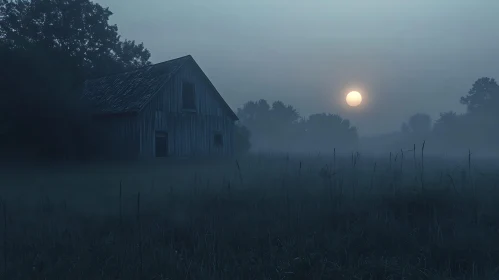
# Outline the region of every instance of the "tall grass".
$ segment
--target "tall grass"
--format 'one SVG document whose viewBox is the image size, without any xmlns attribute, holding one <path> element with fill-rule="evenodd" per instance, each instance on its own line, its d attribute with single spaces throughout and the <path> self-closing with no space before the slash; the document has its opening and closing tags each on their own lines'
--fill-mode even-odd
<svg viewBox="0 0 499 280">
<path fill-rule="evenodd" d="M 339 155 L 302 157 L 261 155 L 233 160 L 211 162 L 163 161 L 139 164 L 99 164 L 79 166 L 4 169 L 0 177 L 3 215 L 3 234 L 1 279 L 362 279 L 499 279 L 499 175 L 493 166 L 474 160 L 471 166 L 471 153 L 461 161 L 438 160 L 427 156 L 417 159 L 414 145 L 413 156 L 414 165 L 404 163 L 404 150 L 382 158 L 371 158 L 355 153 L 345 157 Z"/>
</svg>

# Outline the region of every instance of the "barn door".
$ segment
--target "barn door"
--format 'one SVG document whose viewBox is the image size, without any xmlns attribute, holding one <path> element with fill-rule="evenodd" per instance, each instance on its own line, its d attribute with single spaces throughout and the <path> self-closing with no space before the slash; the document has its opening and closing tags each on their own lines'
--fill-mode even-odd
<svg viewBox="0 0 499 280">
<path fill-rule="evenodd" d="M 158 157 L 167 157 L 168 153 L 168 133 L 166 132 L 157 131 L 155 137 L 155 156 Z"/>
</svg>

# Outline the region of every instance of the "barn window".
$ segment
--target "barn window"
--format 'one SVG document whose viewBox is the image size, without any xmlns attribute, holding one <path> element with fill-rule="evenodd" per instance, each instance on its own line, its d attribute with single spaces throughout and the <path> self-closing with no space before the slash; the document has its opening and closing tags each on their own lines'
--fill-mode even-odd
<svg viewBox="0 0 499 280">
<path fill-rule="evenodd" d="M 193 83 L 188 82 L 184 82 L 182 88 L 182 99 L 183 109 L 192 110 L 196 110 L 195 93 L 195 87 Z"/>
<path fill-rule="evenodd" d="M 222 147 L 223 145 L 223 137 L 221 133 L 215 133 L 214 136 L 214 146 L 218 147 Z"/>
</svg>

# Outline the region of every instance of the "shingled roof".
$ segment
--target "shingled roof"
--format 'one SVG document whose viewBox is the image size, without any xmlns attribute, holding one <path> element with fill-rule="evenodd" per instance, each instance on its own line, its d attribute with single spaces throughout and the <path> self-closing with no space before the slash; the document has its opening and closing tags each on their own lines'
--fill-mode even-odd
<svg viewBox="0 0 499 280">
<path fill-rule="evenodd" d="M 237 116 L 223 99 L 216 89 L 196 63 L 190 54 L 182 57 L 156 64 L 140 68 L 132 71 L 120 73 L 85 81 L 82 95 L 92 103 L 95 115 L 110 115 L 132 113 L 140 112 L 160 90 L 178 71 L 187 62 L 192 61 L 199 69 L 207 80 L 208 84 L 213 88 L 217 96 L 228 110 L 230 115 L 237 120 Z"/>
</svg>

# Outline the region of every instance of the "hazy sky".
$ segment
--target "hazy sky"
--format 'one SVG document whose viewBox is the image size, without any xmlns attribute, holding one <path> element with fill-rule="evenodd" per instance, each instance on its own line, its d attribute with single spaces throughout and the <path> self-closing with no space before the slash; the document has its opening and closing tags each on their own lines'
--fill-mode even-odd
<svg viewBox="0 0 499 280">
<path fill-rule="evenodd" d="M 124 38 L 143 42 L 152 54 L 152 61 L 156 63 L 188 54 L 194 57 L 230 105 L 235 110 L 247 101 L 264 98 L 270 101 L 281 100 L 296 107 L 303 116 L 319 112 L 336 113 L 351 120 L 363 135 L 367 135 L 398 130 L 403 120 L 414 113 L 423 112 L 437 118 L 439 112 L 451 110 L 463 111 L 464 107 L 459 104 L 459 97 L 466 94 L 475 80 L 483 76 L 499 78 L 499 16 L 499 0 L 420 0 L 414 1 L 392 0 L 319 0 L 197 0 L 97 0 L 115 13 L 110 20 L 116 24 Z M 344 96 L 351 89 L 358 89 L 365 97 L 364 107 L 353 110 L 345 107 Z"/>
</svg>

